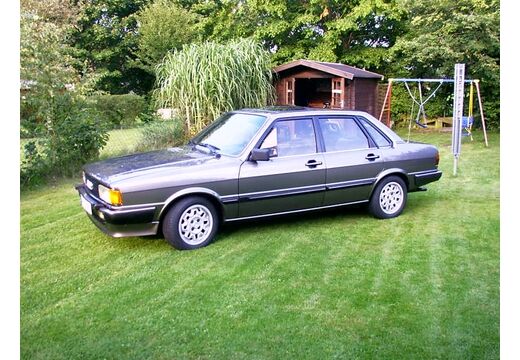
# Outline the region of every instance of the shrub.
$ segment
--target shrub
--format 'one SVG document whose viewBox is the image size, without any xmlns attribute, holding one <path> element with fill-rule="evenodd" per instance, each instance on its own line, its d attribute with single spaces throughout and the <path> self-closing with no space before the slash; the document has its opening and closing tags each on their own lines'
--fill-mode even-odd
<svg viewBox="0 0 520 360">
<path fill-rule="evenodd" d="M 162 149 L 182 144 L 186 138 L 183 121 L 179 119 L 174 119 L 172 120 L 156 121 L 148 124 L 142 128 L 141 137 L 136 148 L 139 151 L 144 151 Z"/>
<path fill-rule="evenodd" d="M 100 123 L 98 114 L 83 101 L 67 93 L 54 98 L 52 106 L 52 118 L 46 120 L 44 136 L 27 142 L 24 147 L 24 154 L 21 166 L 21 185 L 24 186 L 40 182 L 52 176 L 72 175 L 77 172 L 83 164 L 97 158 L 100 150 L 106 143 L 108 137 L 106 128 Z"/>
<path fill-rule="evenodd" d="M 115 95 L 110 95 L 94 95 L 90 97 L 90 101 L 101 117 L 103 122 L 111 129 L 132 127 L 137 124 L 137 119 L 142 113 L 146 113 L 147 109 L 147 104 L 145 98 L 141 96 L 133 94 Z"/>
</svg>

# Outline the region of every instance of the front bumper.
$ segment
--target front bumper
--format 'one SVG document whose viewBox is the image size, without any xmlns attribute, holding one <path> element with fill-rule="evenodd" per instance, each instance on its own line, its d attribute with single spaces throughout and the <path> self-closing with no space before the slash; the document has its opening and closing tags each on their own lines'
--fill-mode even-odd
<svg viewBox="0 0 520 360">
<path fill-rule="evenodd" d="M 149 206 L 126 208 L 122 208 L 112 207 L 104 203 L 90 194 L 84 184 L 80 184 L 75 187 L 79 194 L 83 208 L 92 222 L 101 230 L 105 233 L 113 237 L 137 236 L 154 235 L 158 233 L 159 221 L 154 221 L 157 208 L 154 206 Z"/>
</svg>

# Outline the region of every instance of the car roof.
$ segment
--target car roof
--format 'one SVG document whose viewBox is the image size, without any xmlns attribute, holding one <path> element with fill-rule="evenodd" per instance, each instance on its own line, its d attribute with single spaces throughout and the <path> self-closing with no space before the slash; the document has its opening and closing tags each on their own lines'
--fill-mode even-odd
<svg viewBox="0 0 520 360">
<path fill-rule="evenodd" d="M 304 114 L 312 116 L 321 115 L 359 115 L 364 116 L 368 115 L 366 112 L 353 110 L 335 109 L 325 109 L 313 108 L 298 106 L 266 106 L 268 107 L 256 108 L 246 108 L 238 110 L 232 111 L 239 113 L 250 113 L 266 115 L 273 115 L 296 116 Z"/>
<path fill-rule="evenodd" d="M 279 113 L 294 112 L 299 112 L 313 110 L 310 108 L 299 106 L 286 106 L 280 105 L 282 106 L 268 106 L 260 108 L 245 108 L 234 111 L 236 112 L 259 113 L 275 114 Z"/>
<path fill-rule="evenodd" d="M 403 143 L 404 141 L 393 131 L 373 116 L 364 111 L 337 109 L 324 109 L 295 106 L 268 106 L 270 107 L 256 108 L 247 108 L 233 111 L 233 113 L 255 114 L 263 115 L 272 120 L 276 119 L 287 118 L 305 115 L 308 116 L 329 116 L 340 115 L 361 116 L 367 119 L 382 131 L 396 143 Z"/>
</svg>

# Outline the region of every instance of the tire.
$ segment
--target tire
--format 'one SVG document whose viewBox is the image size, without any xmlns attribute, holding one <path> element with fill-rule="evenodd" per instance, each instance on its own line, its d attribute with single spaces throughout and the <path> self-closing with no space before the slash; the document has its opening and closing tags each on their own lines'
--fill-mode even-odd
<svg viewBox="0 0 520 360">
<path fill-rule="evenodd" d="M 380 181 L 374 190 L 369 203 L 369 212 L 375 217 L 381 219 L 387 219 L 399 216 L 405 208 L 407 200 L 407 188 L 405 183 L 399 176 L 389 176 Z"/>
<path fill-rule="evenodd" d="M 190 250 L 200 248 L 205 246 L 212 242 L 217 232 L 219 225 L 219 219 L 217 211 L 214 205 L 208 200 L 202 197 L 197 197 L 193 196 L 182 199 L 175 204 L 167 213 L 163 219 L 162 228 L 165 239 L 175 248 L 181 250 Z"/>
</svg>

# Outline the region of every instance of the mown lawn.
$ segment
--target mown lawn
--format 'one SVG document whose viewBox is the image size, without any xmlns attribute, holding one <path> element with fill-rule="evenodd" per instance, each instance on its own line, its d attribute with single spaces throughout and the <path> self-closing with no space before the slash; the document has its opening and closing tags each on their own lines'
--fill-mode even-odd
<svg viewBox="0 0 520 360">
<path fill-rule="evenodd" d="M 361 208 L 348 209 L 225 226 L 214 244 L 200 250 L 188 252 L 175 251 L 161 238 L 110 238 L 99 232 L 82 211 L 71 180 L 21 194 L 21 358 L 28 359 L 342 359 L 367 358 L 390 359 L 491 359 L 499 356 L 499 134 L 490 135 L 490 148 L 485 148 L 479 133 L 472 144 L 464 138 L 458 177 L 453 177 L 450 150 L 451 133 L 415 133 L 411 138 L 439 145 L 444 176 L 439 182 L 429 185 L 427 192 L 410 194 L 407 209 L 400 217 L 390 220 L 375 220 Z"/>
</svg>

